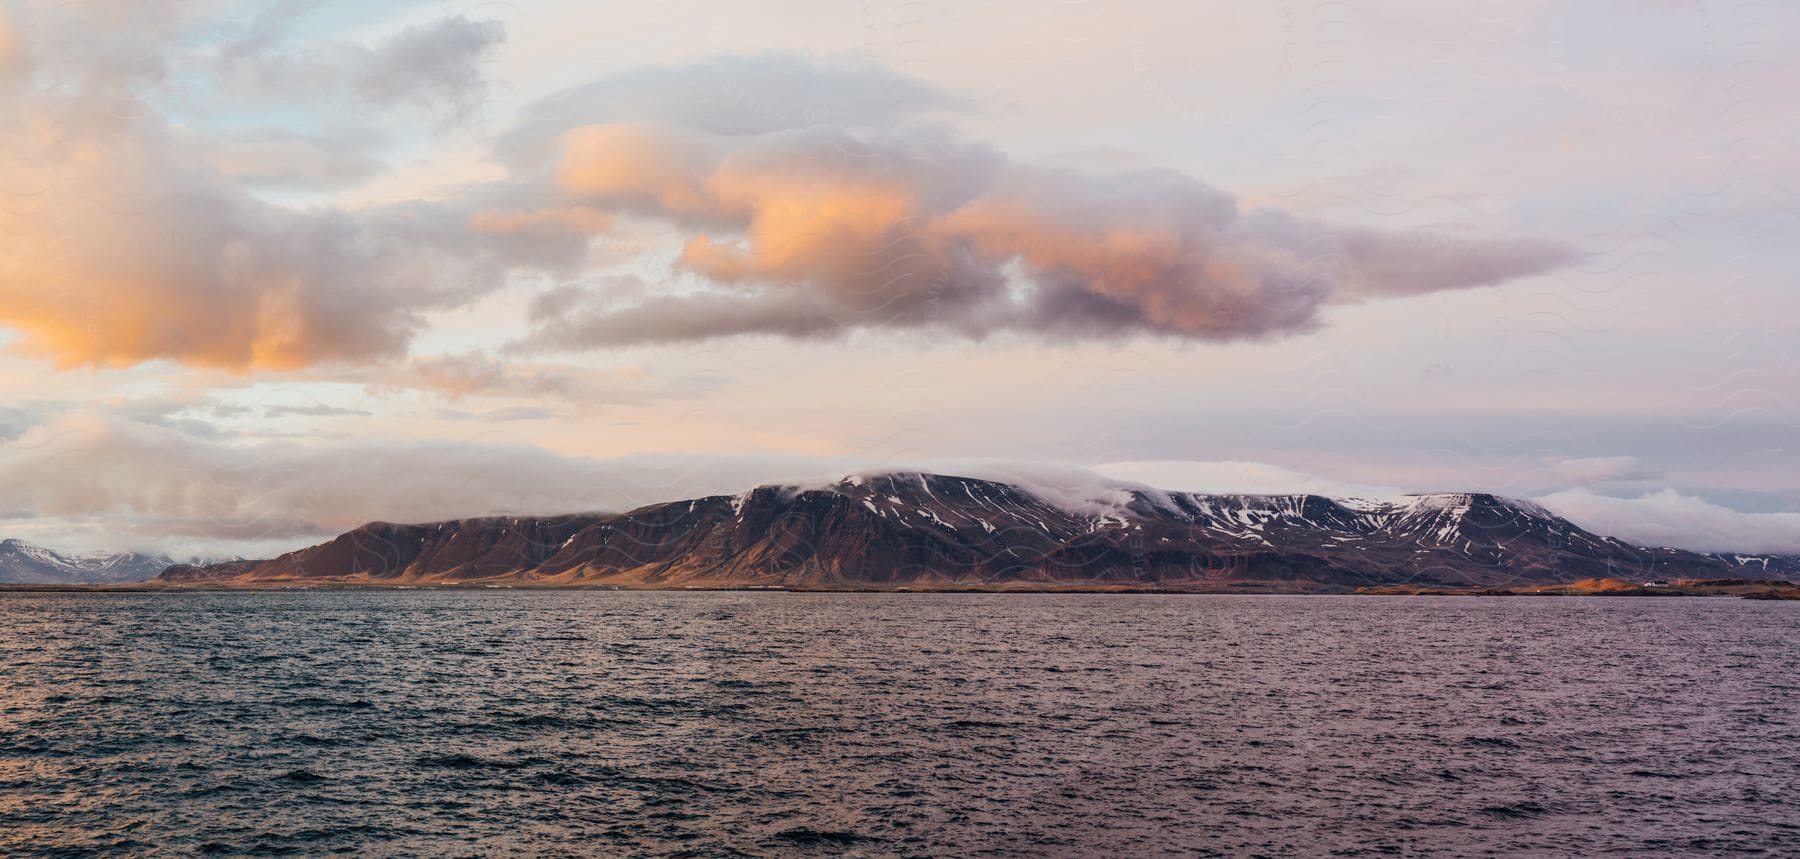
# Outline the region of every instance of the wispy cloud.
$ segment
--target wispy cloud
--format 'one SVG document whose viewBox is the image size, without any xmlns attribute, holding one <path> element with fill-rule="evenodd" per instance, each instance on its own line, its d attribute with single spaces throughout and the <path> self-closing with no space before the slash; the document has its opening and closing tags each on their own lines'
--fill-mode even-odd
<svg viewBox="0 0 1800 859">
<path fill-rule="evenodd" d="M 290 416 L 315 417 L 344 417 L 348 416 L 365 417 L 372 415 L 372 412 L 361 409 L 333 406 L 325 404 L 315 404 L 311 405 L 274 405 L 266 407 L 263 411 L 264 418 L 276 418 Z"/>
<path fill-rule="evenodd" d="M 1612 483 L 1653 479 L 1660 476 L 1658 471 L 1649 467 L 1635 456 L 1605 456 L 1601 457 L 1555 457 L 1545 461 L 1546 468 L 1550 474 L 1562 481 L 1583 486 L 1602 483 Z"/>
<path fill-rule="evenodd" d="M 439 409 L 434 414 L 437 418 L 447 420 L 489 422 L 535 421 L 555 418 L 558 414 L 555 410 L 541 407 L 515 406 L 478 411 L 471 411 L 456 409 Z"/>
</svg>

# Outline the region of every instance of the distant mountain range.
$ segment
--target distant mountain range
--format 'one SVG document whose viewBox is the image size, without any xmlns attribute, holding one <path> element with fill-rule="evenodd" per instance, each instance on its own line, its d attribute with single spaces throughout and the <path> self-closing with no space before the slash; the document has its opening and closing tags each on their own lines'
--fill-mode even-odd
<svg viewBox="0 0 1800 859">
<path fill-rule="evenodd" d="M 652 505 L 625 513 L 465 519 L 427 524 L 370 523 L 325 543 L 268 560 L 172 566 L 158 578 L 165 584 L 453 584 L 584 585 L 636 588 L 778 587 L 815 589 L 1089 588 L 1332 592 L 1376 585 L 1411 584 L 1481 587 L 1587 579 L 1800 578 L 1800 556 L 1710 554 L 1638 546 L 1590 533 L 1532 503 L 1476 493 L 1427 494 L 1376 500 L 1300 495 L 1211 495 L 1165 492 L 1127 485 L 1098 485 L 1076 493 L 937 474 L 897 473 L 850 478 L 825 486 L 762 486 L 735 496 L 714 496 Z"/>
<path fill-rule="evenodd" d="M 143 581 L 154 577 L 175 563 L 170 557 L 128 553 L 91 553 L 66 555 L 16 539 L 0 540 L 0 584 L 113 584 Z"/>
</svg>

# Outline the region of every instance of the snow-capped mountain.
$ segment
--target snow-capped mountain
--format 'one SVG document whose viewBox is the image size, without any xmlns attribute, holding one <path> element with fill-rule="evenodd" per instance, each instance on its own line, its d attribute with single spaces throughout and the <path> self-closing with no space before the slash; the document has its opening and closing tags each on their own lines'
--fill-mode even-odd
<svg viewBox="0 0 1800 859">
<path fill-rule="evenodd" d="M 1391 499 L 1336 499 L 1314 495 L 1204 495 L 1109 483 L 1072 487 L 1029 486 L 931 473 L 862 475 L 816 486 L 761 486 L 735 496 L 715 496 L 653 505 L 626 513 L 470 519 L 420 525 L 371 523 L 326 543 L 269 560 L 171 567 L 161 578 L 172 582 L 217 581 L 504 582 L 665 587 L 771 586 L 833 588 L 942 587 L 1007 585 L 1342 590 L 1367 585 L 1407 583 L 1480 586 L 1569 581 L 1585 578 L 1786 578 L 1800 573 L 1800 562 L 1775 556 L 1712 556 L 1670 549 L 1646 549 L 1588 532 L 1534 504 L 1477 493 L 1430 494 Z"/>
<path fill-rule="evenodd" d="M 0 540 L 0 584 L 110 584 L 143 581 L 154 577 L 174 562 L 168 557 L 129 553 L 87 553 L 66 555 L 16 539 Z"/>
</svg>

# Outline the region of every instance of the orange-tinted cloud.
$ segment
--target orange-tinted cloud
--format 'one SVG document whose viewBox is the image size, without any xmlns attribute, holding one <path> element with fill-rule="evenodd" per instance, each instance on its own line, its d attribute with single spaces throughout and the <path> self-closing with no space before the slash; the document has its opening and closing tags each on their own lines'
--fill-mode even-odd
<svg viewBox="0 0 1800 859">
<path fill-rule="evenodd" d="M 608 294 L 577 301 L 559 292 L 558 313 L 538 312 L 535 335 L 517 345 L 561 348 L 699 339 L 736 334 L 819 336 L 866 328 L 929 327 L 973 337 L 1011 330 L 1061 337 L 1119 337 L 1145 333 L 1182 338 L 1224 340 L 1288 334 L 1315 328 L 1333 303 L 1491 285 L 1555 269 L 1581 256 L 1572 246 L 1552 241 L 1423 242 L 1377 230 L 1307 221 L 1271 209 L 1242 210 L 1232 196 L 1174 171 L 1087 173 L 1023 165 L 932 124 L 896 123 L 854 128 L 784 128 L 756 134 L 725 134 L 662 124 L 623 122 L 579 126 L 561 135 L 555 189 L 577 204 L 669 219 L 692 233 L 676 261 L 714 287 L 642 295 L 632 302 Z"/>
<path fill-rule="evenodd" d="M 630 74 L 573 90 L 525 110 L 526 121 L 496 143 L 512 174 L 444 201 L 422 200 L 352 213 L 281 207 L 244 189 L 260 182 L 343 181 L 373 167 L 354 158 L 320 162 L 317 141 L 288 140 L 248 161 L 224 158 L 160 117 L 138 90 L 164 73 L 153 51 L 62 92 L 33 92 L 0 115 L 0 228 L 13 240 L 0 250 L 0 323 L 22 333 L 17 347 L 67 365 L 123 366 L 159 359 L 237 371 L 385 361 L 403 355 L 427 311 L 468 302 L 522 269 L 565 280 L 593 266 L 592 239 L 624 215 L 666 222 L 687 236 L 676 262 L 698 283 L 640 285 L 635 298 L 561 291 L 534 310 L 535 327 L 514 349 L 684 341 L 743 333 L 812 338 L 860 329 L 925 328 L 971 338 L 1009 331 L 1062 339 L 1157 336 L 1228 341 L 1314 329 L 1331 303 L 1489 285 L 1550 270 L 1580 256 L 1563 243 L 1466 241 L 1450 247 L 1241 207 L 1232 196 L 1174 171 L 1082 172 L 1025 165 L 923 117 L 967 106 L 927 86 L 862 63 L 760 56 Z M 339 82 L 378 104 L 459 103 L 475 61 L 499 38 L 494 29 L 456 19 L 348 53 L 361 71 Z M 291 58 L 252 60 L 232 48 L 225 61 L 253 81 L 293 73 Z M 304 153 L 308 165 L 267 164 L 272 151 Z M 457 59 L 440 69 L 439 43 Z"/>
<path fill-rule="evenodd" d="M 235 371 L 300 368 L 326 362 L 369 362 L 403 355 L 424 311 L 460 301 L 495 280 L 479 249 L 452 254 L 419 236 L 404 212 L 350 212 L 282 206 L 253 195 L 244 185 L 264 182 L 329 184 L 372 174 L 375 164 L 358 152 L 319 160 L 318 140 L 291 135 L 260 138 L 280 145 L 247 153 L 165 117 L 158 88 L 168 88 L 173 48 L 206 23 L 179 4 L 135 3 L 50 6 L 28 19 L 33 30 L 23 36 L 0 23 L 0 66 L 22 69 L 23 44 L 54 47 L 57 61 L 29 70 L 0 99 L 0 323 L 20 334 L 14 347 L 64 366 L 127 366 L 157 359 Z M 496 27 L 456 18 L 412 29 L 374 47 L 334 44 L 320 49 L 347 62 L 314 75 L 291 98 L 360 97 L 377 106 L 457 105 L 469 97 L 482 54 L 500 39 Z M 221 97 L 237 98 L 293 59 L 272 58 L 270 46 L 231 45 L 218 56 Z M 356 132 L 342 138 L 380 140 L 380 134 Z M 310 163 L 283 165 L 281 159 L 305 157 Z M 234 77 L 246 63 L 260 71 Z"/>
<path fill-rule="evenodd" d="M 0 10 L 0 86 L 7 86 L 25 71 L 26 61 L 24 54 L 24 47 L 14 26 L 9 19 L 4 10 Z"/>
<path fill-rule="evenodd" d="M 416 322 L 408 299 L 427 299 L 433 276 L 348 215 L 297 214 L 261 203 L 203 174 L 185 172 L 161 153 L 154 139 L 65 140 L 63 157 L 21 158 L 26 149 L 12 144 L 0 158 L 0 181 L 10 188 L 37 187 L 41 191 L 0 212 L 0 230 L 10 237 L 0 254 L 0 321 L 23 332 L 21 348 L 65 365 L 123 366 L 160 358 L 214 368 L 294 368 L 331 360 L 364 360 L 401 354 Z"/>
</svg>

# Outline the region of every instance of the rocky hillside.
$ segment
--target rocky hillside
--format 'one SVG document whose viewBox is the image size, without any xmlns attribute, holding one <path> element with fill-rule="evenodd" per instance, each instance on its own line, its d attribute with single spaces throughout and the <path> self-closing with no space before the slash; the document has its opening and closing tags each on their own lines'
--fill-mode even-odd
<svg viewBox="0 0 1800 859">
<path fill-rule="evenodd" d="M 647 506 L 627 513 L 472 519 L 413 525 L 373 522 L 323 544 L 264 561 L 170 567 L 159 579 L 172 584 L 364 583 L 368 584 L 491 583 L 659 588 L 704 587 L 872 588 L 1047 587 L 1342 591 L 1362 586 L 1407 583 L 1453 586 L 1487 586 L 1593 578 L 1800 577 L 1796 559 L 1770 556 L 1711 556 L 1677 550 L 1640 548 L 1587 532 L 1536 505 L 1484 494 L 1432 494 L 1388 500 L 1336 499 L 1312 495 L 1198 495 L 1111 484 L 1053 492 L 979 479 L 910 473 L 850 478 L 824 487 L 762 486 L 736 496 L 715 496 Z"/>
</svg>

